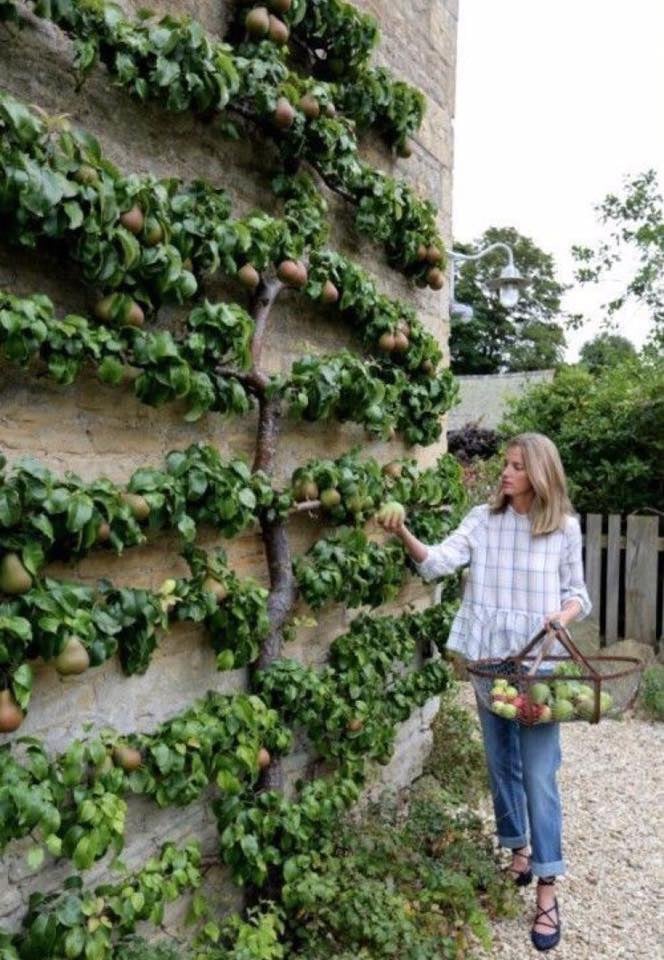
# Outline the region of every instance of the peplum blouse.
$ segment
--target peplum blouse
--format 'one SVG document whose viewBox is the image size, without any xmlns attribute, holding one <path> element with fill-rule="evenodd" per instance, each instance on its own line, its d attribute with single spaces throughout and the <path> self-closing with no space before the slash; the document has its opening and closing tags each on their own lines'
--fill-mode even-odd
<svg viewBox="0 0 664 960">
<path fill-rule="evenodd" d="M 532 536 L 529 515 L 517 513 L 510 504 L 503 512 L 493 513 L 486 504 L 472 509 L 453 533 L 440 543 L 429 547 L 426 558 L 415 566 L 421 577 L 429 582 L 469 564 L 469 571 L 461 606 L 454 620 L 446 646 L 471 660 L 493 657 L 505 657 L 518 653 L 543 626 L 544 617 L 559 610 L 572 598 L 582 604 L 579 619 L 589 615 L 591 604 L 584 581 L 581 530 L 577 516 L 567 516 L 564 528 L 548 534 Z M 566 653 L 560 644 L 555 644 L 552 653 Z"/>
</svg>

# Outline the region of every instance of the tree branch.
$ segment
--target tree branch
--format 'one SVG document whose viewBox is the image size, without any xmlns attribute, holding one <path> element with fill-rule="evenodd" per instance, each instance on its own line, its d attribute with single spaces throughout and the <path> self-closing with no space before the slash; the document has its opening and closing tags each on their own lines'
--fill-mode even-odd
<svg viewBox="0 0 664 960">
<path fill-rule="evenodd" d="M 252 343 L 252 359 L 253 365 L 252 374 L 256 375 L 259 371 L 260 361 L 271 308 L 284 285 L 277 277 L 270 279 L 262 279 L 256 291 L 255 297 L 250 311 L 255 323 L 255 328 Z"/>
<path fill-rule="evenodd" d="M 282 655 L 283 629 L 294 607 L 297 597 L 297 587 L 292 568 L 290 549 L 285 521 L 269 521 L 263 514 L 260 522 L 270 581 L 268 605 L 269 632 L 262 645 L 258 661 L 253 665 L 250 676 L 267 667 Z M 265 388 L 267 376 L 259 367 L 272 307 L 283 285 L 279 279 L 261 280 L 251 310 L 255 323 L 252 351 L 253 366 L 249 376 L 263 387 L 258 391 L 259 415 L 253 471 L 261 470 L 269 476 L 273 475 L 280 432 L 282 401 L 279 396 L 268 397 Z M 283 793 L 283 768 L 280 758 L 275 758 L 262 772 L 259 782 L 259 790 L 277 790 Z"/>
<path fill-rule="evenodd" d="M 344 189 L 327 175 L 320 168 L 311 157 L 303 157 L 318 174 L 330 190 L 351 204 L 356 205 L 358 201 L 354 195 Z M 235 113 L 254 124 L 271 136 L 275 137 L 275 129 L 264 122 L 255 114 L 246 108 L 241 107 L 235 104 L 226 106 L 226 111 Z"/>
<path fill-rule="evenodd" d="M 290 512 L 295 514 L 303 512 L 315 511 L 321 508 L 321 500 L 308 500 L 306 501 L 301 501 L 294 504 Z"/>
<path fill-rule="evenodd" d="M 221 366 L 217 366 L 213 372 L 220 376 L 235 379 L 249 390 L 257 395 L 265 391 L 270 378 L 258 371 L 253 370 L 249 371 L 239 371 L 233 368 Z"/>
</svg>

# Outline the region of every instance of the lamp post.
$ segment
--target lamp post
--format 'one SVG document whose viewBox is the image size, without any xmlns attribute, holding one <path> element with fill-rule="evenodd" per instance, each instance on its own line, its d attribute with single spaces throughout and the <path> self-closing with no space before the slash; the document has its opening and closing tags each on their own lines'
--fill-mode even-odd
<svg viewBox="0 0 664 960">
<path fill-rule="evenodd" d="M 462 322 L 469 322 L 473 316 L 472 306 L 456 302 L 454 298 L 454 267 L 456 262 L 477 261 L 494 250 L 501 249 L 507 253 L 508 262 L 501 271 L 500 276 L 487 281 L 487 287 L 498 292 L 500 303 L 507 309 L 513 308 L 519 300 L 521 290 L 529 281 L 520 275 L 514 263 L 513 252 L 510 246 L 503 242 L 497 242 L 492 244 L 475 254 L 467 254 L 452 252 L 450 256 L 451 264 L 450 289 L 450 313 L 452 317 Z"/>
</svg>

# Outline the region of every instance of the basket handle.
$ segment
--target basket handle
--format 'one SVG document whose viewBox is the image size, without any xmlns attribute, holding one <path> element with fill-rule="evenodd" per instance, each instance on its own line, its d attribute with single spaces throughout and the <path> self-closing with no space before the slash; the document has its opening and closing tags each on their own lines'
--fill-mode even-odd
<svg viewBox="0 0 664 960">
<path fill-rule="evenodd" d="M 599 678 L 602 676 L 595 669 L 589 661 L 576 645 L 573 641 L 571 636 L 566 628 L 556 620 L 550 625 L 555 629 L 555 633 L 561 643 L 568 651 L 574 659 L 581 662 L 588 672 L 594 678 Z"/>
<path fill-rule="evenodd" d="M 518 658 L 523 659 L 547 633 L 550 638 L 548 643 L 543 644 L 543 651 L 546 646 L 547 652 L 555 636 L 559 640 L 574 660 L 581 663 L 592 676 L 599 679 L 600 675 L 574 643 L 567 629 L 558 621 L 552 621 L 549 627 L 543 627 L 528 643 L 520 652 Z M 538 666 L 546 652 L 542 653 L 537 660 Z"/>
<path fill-rule="evenodd" d="M 541 646 L 540 650 L 536 656 L 532 665 L 528 671 L 528 676 L 534 676 L 539 669 L 542 660 L 549 652 L 556 637 L 555 631 L 551 629 L 546 629 L 545 632 L 546 636 Z M 534 644 L 530 643 L 527 649 L 529 649 Z M 541 632 L 537 635 L 541 637 Z M 526 652 L 522 651 L 522 656 Z"/>
</svg>

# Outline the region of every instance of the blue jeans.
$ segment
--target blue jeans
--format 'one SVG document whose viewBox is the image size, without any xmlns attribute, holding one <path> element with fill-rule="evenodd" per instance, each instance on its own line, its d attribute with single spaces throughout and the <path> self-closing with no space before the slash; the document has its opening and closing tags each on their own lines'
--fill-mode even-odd
<svg viewBox="0 0 664 960">
<path fill-rule="evenodd" d="M 562 857 L 562 811 L 556 776 L 561 760 L 559 723 L 546 723 L 529 726 L 498 716 L 478 703 L 478 708 L 492 793 L 498 838 L 501 845 L 513 849 L 525 846 L 530 842 L 532 853 L 532 871 L 537 876 L 563 875 L 567 869 Z"/>
</svg>

